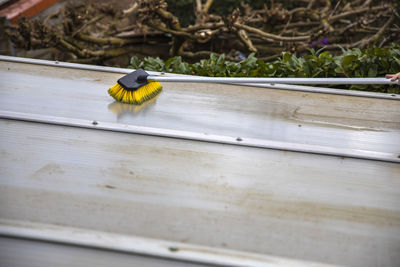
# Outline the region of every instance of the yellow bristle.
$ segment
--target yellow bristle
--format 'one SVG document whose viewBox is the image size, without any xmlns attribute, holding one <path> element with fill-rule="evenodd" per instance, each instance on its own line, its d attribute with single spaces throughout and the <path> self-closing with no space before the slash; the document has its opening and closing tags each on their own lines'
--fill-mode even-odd
<svg viewBox="0 0 400 267">
<path fill-rule="evenodd" d="M 122 100 L 121 101 L 125 103 L 129 102 L 128 101 L 128 94 L 129 92 L 128 91 L 124 91 L 123 93 Z"/>
<path fill-rule="evenodd" d="M 127 101 L 128 103 L 132 103 L 133 99 L 132 92 L 128 92 L 127 97 Z"/>
<path fill-rule="evenodd" d="M 118 101 L 121 101 L 124 91 L 124 88 L 117 83 L 118 84 L 116 84 L 108 90 L 108 93 Z"/>
<path fill-rule="evenodd" d="M 124 91 L 124 88 L 120 85 L 118 83 L 116 84 L 109 89 L 108 92 L 112 97 L 118 101 L 121 101 L 122 95 Z"/>
<path fill-rule="evenodd" d="M 134 91 L 130 91 L 125 89 L 118 83 L 111 87 L 108 92 L 112 97 L 118 101 L 125 103 L 134 104 L 138 105 L 144 102 L 153 98 L 161 92 L 162 88 L 161 84 L 158 82 L 150 82 L 145 85 Z"/>
</svg>

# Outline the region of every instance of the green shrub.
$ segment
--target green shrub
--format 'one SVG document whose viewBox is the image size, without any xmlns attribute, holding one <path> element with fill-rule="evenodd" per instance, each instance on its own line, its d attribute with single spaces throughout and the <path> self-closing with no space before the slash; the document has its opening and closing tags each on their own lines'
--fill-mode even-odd
<svg viewBox="0 0 400 267">
<path fill-rule="evenodd" d="M 154 71 L 205 76 L 224 77 L 308 77 L 312 78 L 317 77 L 383 77 L 389 73 L 396 73 L 400 71 L 400 45 L 393 45 L 389 48 L 373 48 L 362 50 L 355 48 L 346 50 L 342 49 L 341 55 L 334 55 L 328 51 L 310 49 L 309 54 L 299 57 L 288 52 L 284 52 L 281 57 L 272 62 L 265 62 L 251 54 L 246 58 L 239 62 L 227 61 L 225 55 L 211 54 L 209 59 L 205 59 L 193 64 L 183 62 L 181 57 L 174 57 L 164 61 L 159 58 L 155 58 L 147 57 L 141 60 L 135 56 L 131 58 L 131 67 Z M 348 86 L 334 86 L 336 88 L 371 91 L 390 93 L 400 93 L 400 86 L 366 85 L 352 85 Z"/>
</svg>

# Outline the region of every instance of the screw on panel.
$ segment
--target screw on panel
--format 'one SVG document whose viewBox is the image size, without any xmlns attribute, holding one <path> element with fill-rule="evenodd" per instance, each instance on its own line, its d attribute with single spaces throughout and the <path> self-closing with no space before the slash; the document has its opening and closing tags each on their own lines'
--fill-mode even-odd
<svg viewBox="0 0 400 267">
<path fill-rule="evenodd" d="M 174 246 L 170 246 L 169 249 L 171 252 L 177 252 L 179 250 L 178 247 Z"/>
<path fill-rule="evenodd" d="M 97 125 L 99 123 L 97 121 L 93 121 L 92 123 L 93 125 Z"/>
<path fill-rule="evenodd" d="M 237 141 L 241 141 L 244 140 L 240 137 L 237 137 L 236 139 Z"/>
</svg>

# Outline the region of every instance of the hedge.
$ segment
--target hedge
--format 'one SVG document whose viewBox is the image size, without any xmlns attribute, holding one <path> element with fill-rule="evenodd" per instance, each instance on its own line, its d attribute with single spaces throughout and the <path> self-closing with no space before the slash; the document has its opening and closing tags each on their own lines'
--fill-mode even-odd
<svg viewBox="0 0 400 267">
<path fill-rule="evenodd" d="M 165 61 L 159 58 L 148 57 L 140 59 L 134 55 L 131 59 L 131 68 L 141 68 L 150 71 L 154 71 L 205 76 L 222 77 L 307 77 L 311 78 L 316 77 L 383 77 L 387 74 L 400 72 L 400 45 L 393 45 L 389 48 L 379 48 L 375 47 L 363 50 L 357 48 L 349 49 L 342 49 L 340 55 L 334 55 L 329 51 L 309 49 L 309 53 L 300 57 L 285 51 L 280 58 L 272 62 L 265 62 L 251 54 L 243 60 L 239 62 L 227 61 L 225 55 L 211 54 L 209 59 L 203 59 L 196 63 L 192 64 L 182 61 L 181 57 L 174 57 Z M 336 84 L 335 88 L 370 91 L 400 94 L 400 86 L 364 85 L 337 86 Z"/>
</svg>

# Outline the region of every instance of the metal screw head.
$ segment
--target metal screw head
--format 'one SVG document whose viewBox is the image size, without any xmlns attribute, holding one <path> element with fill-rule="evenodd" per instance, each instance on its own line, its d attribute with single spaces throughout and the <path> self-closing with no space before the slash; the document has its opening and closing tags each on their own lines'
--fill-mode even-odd
<svg viewBox="0 0 400 267">
<path fill-rule="evenodd" d="M 242 141 L 244 140 L 240 137 L 237 137 L 236 140 L 238 141 Z"/>
<path fill-rule="evenodd" d="M 99 123 L 97 121 L 93 121 L 92 123 L 93 125 L 97 125 Z"/>
<path fill-rule="evenodd" d="M 170 246 L 169 249 L 171 252 L 177 252 L 179 250 L 178 247 L 174 246 Z"/>
</svg>

